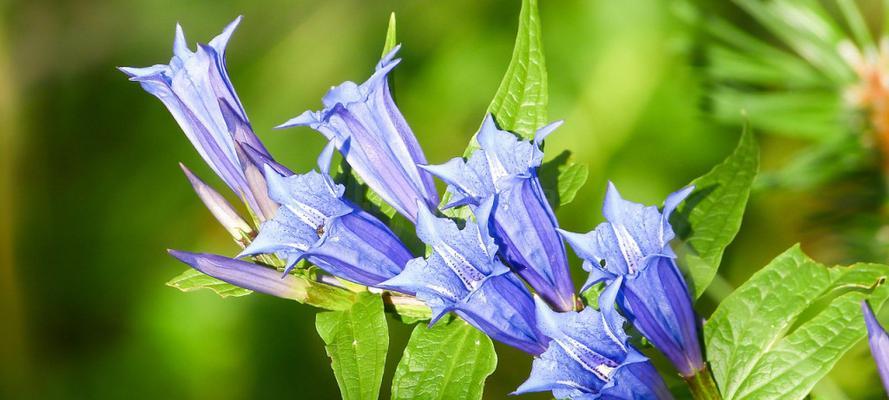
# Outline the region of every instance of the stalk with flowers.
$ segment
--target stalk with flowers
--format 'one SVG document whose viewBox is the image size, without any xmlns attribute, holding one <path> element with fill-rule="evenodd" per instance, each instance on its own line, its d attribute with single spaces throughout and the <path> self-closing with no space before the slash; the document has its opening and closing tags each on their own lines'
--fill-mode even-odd
<svg viewBox="0 0 889 400">
<path fill-rule="evenodd" d="M 587 178 L 583 165 L 544 163 L 544 142 L 562 124 L 546 122 L 546 77 L 536 0 L 523 0 L 514 56 L 496 96 L 465 156 L 432 166 L 394 101 L 388 79 L 399 62 L 392 19 L 383 57 L 364 83 L 346 82 L 331 88 L 322 100 L 323 109 L 303 112 L 278 127 L 308 126 L 328 139 L 313 171 L 293 171 L 280 164 L 255 134 L 225 67 L 225 48 L 241 18 L 236 19 L 220 35 L 191 51 L 178 26 L 170 64 L 121 70 L 164 103 L 201 156 L 244 205 L 247 214 L 240 213 L 223 196 L 182 166 L 197 195 L 242 248 L 228 256 L 170 250 L 171 255 L 193 268 L 173 281 L 180 288 L 210 287 L 222 294 L 243 295 L 253 291 L 293 300 L 320 308 L 315 326 L 326 345 L 343 399 L 378 399 L 388 347 L 385 311 L 416 327 L 395 372 L 391 388 L 392 398 L 481 398 L 485 379 L 497 365 L 491 339 L 527 353 L 534 360 L 528 378 L 513 393 L 548 392 L 560 399 L 668 399 L 689 395 L 696 399 L 747 398 L 803 398 L 844 352 L 867 334 L 857 307 L 862 300 L 881 306 L 889 294 L 883 285 L 889 266 L 868 264 L 826 269 L 793 247 L 725 299 L 705 323 L 693 304 L 716 275 L 723 252 L 738 231 L 759 161 L 753 135 L 746 130 L 736 151 L 712 170 L 666 198 L 662 208 L 625 201 L 610 182 L 602 211 L 606 221 L 585 234 L 561 230 L 555 208 L 574 197 Z M 567 247 L 580 258 L 588 277 L 579 292 L 572 278 Z M 393 227 L 395 218 L 403 218 L 414 227 L 407 235 Z M 548 169 L 560 178 L 551 187 L 539 177 Z M 332 175 L 335 152 L 340 154 L 342 174 Z M 406 239 L 422 241 L 425 251 L 410 248 Z M 447 191 L 440 197 L 433 179 L 446 183 Z M 773 277 L 793 274 L 784 282 Z"/>
</svg>

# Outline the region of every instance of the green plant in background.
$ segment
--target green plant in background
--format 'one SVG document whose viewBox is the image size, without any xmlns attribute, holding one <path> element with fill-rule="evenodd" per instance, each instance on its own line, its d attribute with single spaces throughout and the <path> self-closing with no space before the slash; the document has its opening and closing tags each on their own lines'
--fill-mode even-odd
<svg viewBox="0 0 889 400">
<path fill-rule="evenodd" d="M 887 260 L 889 239 L 886 235 L 889 173 L 889 110 L 887 104 L 889 37 L 889 8 L 886 3 L 850 0 L 813 1 L 765 0 L 736 0 L 708 13 L 700 22 L 705 33 L 706 69 L 711 90 L 708 94 L 712 115 L 719 121 L 738 125 L 745 121 L 769 134 L 801 141 L 807 144 L 776 170 L 765 173 L 756 181 L 759 188 L 819 191 L 830 184 L 835 190 L 822 197 L 823 209 L 813 219 L 812 225 L 831 226 L 825 233 L 841 252 L 840 259 Z M 725 16 L 739 9 L 735 19 Z"/>
<path fill-rule="evenodd" d="M 374 177 L 374 169 L 389 167 L 380 147 L 398 154 L 400 141 L 369 145 L 357 137 L 366 121 L 349 120 L 340 99 L 368 93 L 390 93 L 385 76 L 394 66 L 395 24 L 392 18 L 378 72 L 361 87 L 350 82 L 330 90 L 322 112 L 308 112 L 286 124 L 308 124 L 331 140 L 313 172 L 298 176 L 276 162 L 255 136 L 226 75 L 223 51 L 235 25 L 192 55 L 178 35 L 171 65 L 123 70 L 166 103 L 207 162 L 247 206 L 249 223 L 217 192 L 185 170 L 201 200 L 243 248 L 251 262 L 204 254 L 170 252 L 193 268 L 168 283 L 185 291 L 207 287 L 224 296 L 245 296 L 254 290 L 322 308 L 315 319 L 343 399 L 378 399 L 390 344 L 386 311 L 409 325 L 432 318 L 432 324 L 417 323 L 392 377 L 392 398 L 482 398 L 485 380 L 497 367 L 492 337 L 536 356 L 530 378 L 517 391 L 551 391 L 558 398 L 668 398 L 689 393 L 696 399 L 803 399 L 867 330 L 858 308 L 864 299 L 879 309 L 887 298 L 888 265 L 866 264 L 829 268 L 810 259 L 796 246 L 781 254 L 721 302 L 698 335 L 699 320 L 692 305 L 717 275 L 724 251 L 737 235 L 759 165 L 758 148 L 752 132 L 745 129 L 737 149 L 723 162 L 666 200 L 663 210 L 622 200 L 611 185 L 603 208 L 607 221 L 586 235 L 562 232 L 591 274 L 585 288 L 604 281 L 602 294 L 588 292 L 575 301 L 573 286 L 560 293 L 559 279 L 544 276 L 567 266 L 553 261 L 534 275 L 515 267 L 536 268 L 531 254 L 509 248 L 532 234 L 550 259 L 561 244 L 546 243 L 546 229 L 558 228 L 551 209 L 570 202 L 586 180 L 587 168 L 570 162 L 568 153 L 541 165 L 543 140 L 557 125 L 536 129 L 547 121 L 546 72 L 536 0 L 523 0 L 513 58 L 477 137 L 465 152 L 469 160 L 455 159 L 441 166 L 430 166 L 406 144 L 411 163 L 399 165 L 402 183 Z M 441 204 L 460 207 L 446 218 L 436 217 L 438 195 L 420 179 L 407 178 L 419 165 L 451 185 Z M 383 131 L 393 125 L 400 134 L 408 128 L 385 95 L 380 101 L 389 114 L 377 115 L 373 105 L 355 113 Z M 659 349 L 674 365 L 657 363 L 658 371 L 629 343 L 620 312 L 654 346 L 643 349 L 648 355 Z M 185 98 L 206 110 L 191 115 L 164 90 L 183 90 L 211 91 L 212 98 Z M 411 234 L 398 226 L 417 224 L 417 236 L 427 246 L 426 256 L 406 261 Z M 327 175 L 334 146 L 344 155 L 337 184 Z M 178 79 L 182 67 L 210 73 L 211 80 Z M 678 373 L 688 385 L 667 391 L 661 379 Z M 340 117 L 354 136 L 341 139 L 331 115 Z M 338 248 L 322 242 L 335 231 L 347 246 Z M 497 189 L 492 196 L 480 192 L 486 176 Z M 523 222 L 515 207 L 531 215 Z M 301 242 L 306 236 L 320 243 Z"/>
</svg>

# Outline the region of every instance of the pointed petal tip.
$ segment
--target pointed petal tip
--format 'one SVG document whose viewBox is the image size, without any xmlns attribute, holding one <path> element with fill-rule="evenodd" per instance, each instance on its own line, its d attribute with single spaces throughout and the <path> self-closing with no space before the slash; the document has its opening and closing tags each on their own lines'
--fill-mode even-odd
<svg viewBox="0 0 889 400">
<path fill-rule="evenodd" d="M 190 181 L 198 177 L 182 162 L 178 162 L 179 167 L 188 178 Z"/>
<path fill-rule="evenodd" d="M 296 117 L 292 118 L 281 124 L 274 127 L 273 129 L 278 130 L 299 126 L 310 126 L 320 122 L 315 113 L 311 110 L 307 110 L 301 114 Z"/>
<path fill-rule="evenodd" d="M 166 249 L 167 253 L 178 260 L 186 264 L 193 265 L 195 264 L 196 254 L 190 252 L 172 249 Z"/>
<path fill-rule="evenodd" d="M 869 333 L 872 333 L 882 331 L 882 329 L 874 313 L 872 308 L 867 300 L 862 300 L 861 305 L 862 310 L 865 320 L 867 328 Z"/>
<path fill-rule="evenodd" d="M 564 122 L 564 120 L 558 120 L 553 122 L 542 127 L 536 131 L 534 138 L 534 143 L 539 146 L 549 135 L 561 126 Z"/>
<path fill-rule="evenodd" d="M 321 172 L 326 175 L 329 175 L 331 162 L 332 162 L 333 154 L 335 149 L 335 145 L 334 141 L 328 141 L 322 151 L 319 155 L 316 161 L 318 167 Z"/>
</svg>

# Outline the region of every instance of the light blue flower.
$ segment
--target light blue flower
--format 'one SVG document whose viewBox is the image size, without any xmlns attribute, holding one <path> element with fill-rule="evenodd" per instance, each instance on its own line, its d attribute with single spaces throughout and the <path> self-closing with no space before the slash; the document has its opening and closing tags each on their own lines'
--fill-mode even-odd
<svg viewBox="0 0 889 400">
<path fill-rule="evenodd" d="M 447 207 L 462 205 L 477 206 L 488 199 L 494 199 L 492 224 L 493 233 L 504 259 L 545 300 L 558 309 L 564 311 L 573 310 L 575 306 L 575 295 L 564 246 L 557 232 L 558 222 L 545 196 L 537 175 L 537 170 L 544 157 L 539 145 L 561 122 L 548 125 L 537 132 L 533 142 L 519 140 L 514 134 L 497 128 L 492 117 L 488 114 L 477 136 L 480 146 L 467 161 L 457 157 L 444 164 L 424 167 L 449 185 L 448 190 L 452 197 Z"/>
<path fill-rule="evenodd" d="M 698 335 L 699 320 L 694 311 L 686 283 L 675 262 L 675 255 L 668 243 L 675 237 L 668 220 L 677 205 L 692 192 L 693 187 L 688 187 L 667 196 L 662 213 L 655 206 L 648 206 L 623 200 L 614 185 L 609 182 L 603 212 L 607 220 L 590 233 L 582 234 L 560 231 L 579 257 L 584 260 L 583 268 L 591 273 L 583 290 L 600 281 L 619 288 L 617 302 L 635 327 L 672 362 L 682 376 L 689 377 L 705 367 Z"/>
<path fill-rule="evenodd" d="M 418 208 L 436 208 L 439 200 L 432 178 L 427 172 L 418 168 L 418 164 L 426 164 L 426 159 L 420 146 L 403 116 L 395 104 L 390 91 L 387 79 L 388 74 L 401 60 L 394 58 L 397 48 L 382 58 L 372 76 L 361 85 L 348 81 L 331 89 L 323 98 L 324 109 L 320 111 L 307 111 L 278 127 L 309 126 L 321 133 L 336 146 L 356 173 L 385 201 L 409 220 L 416 221 Z"/>
<path fill-rule="evenodd" d="M 432 324 L 452 310 L 465 320 L 494 339 L 532 354 L 539 354 L 545 347 L 535 327 L 533 303 L 530 293 L 525 287 L 497 257 L 497 248 L 486 227 L 491 204 L 480 206 L 476 214 L 477 223 L 468 220 L 462 230 L 450 219 L 436 217 L 424 207 L 420 207 L 417 231 L 418 237 L 432 249 L 429 257 L 412 259 L 401 274 L 381 284 L 380 287 L 407 292 L 413 292 L 433 310 Z"/>
<path fill-rule="evenodd" d="M 529 378 L 516 390 L 517 394 L 532 392 L 551 391 L 556 398 L 579 399 L 668 399 L 672 398 L 663 381 L 646 357 L 628 343 L 628 337 L 623 329 L 624 319 L 615 312 L 614 305 L 616 290 L 614 286 L 604 292 L 600 301 L 602 312 L 589 308 L 579 312 L 554 312 L 541 300 L 536 300 L 536 315 L 541 333 L 550 339 L 549 346 L 546 351 L 534 360 Z"/>
<path fill-rule="evenodd" d="M 239 256 L 273 253 L 287 262 L 287 272 L 300 260 L 306 259 L 332 275 L 364 285 L 373 286 L 398 274 L 413 256 L 395 234 L 373 215 L 359 209 L 343 198 L 344 187 L 334 183 L 327 173 L 333 148 L 329 145 L 319 158 L 320 172 L 314 171 L 300 175 L 282 176 L 271 166 L 265 165 L 265 176 L 268 182 L 269 197 L 281 205 L 274 218 L 263 223 L 256 238 Z"/>
<path fill-rule="evenodd" d="M 245 145 L 269 158 L 268 152 L 254 133 L 242 105 L 235 92 L 225 65 L 225 50 L 229 40 L 240 21 L 240 16 L 225 28 L 223 32 L 206 44 L 199 44 L 196 51 L 189 50 L 182 28 L 177 24 L 173 52 L 174 56 L 169 63 L 143 68 L 119 68 L 145 89 L 163 102 L 201 156 L 221 179 L 240 197 L 247 203 L 253 213 L 262 221 L 274 213 L 276 206 L 268 200 L 259 169 L 244 156 L 238 145 Z"/>
</svg>

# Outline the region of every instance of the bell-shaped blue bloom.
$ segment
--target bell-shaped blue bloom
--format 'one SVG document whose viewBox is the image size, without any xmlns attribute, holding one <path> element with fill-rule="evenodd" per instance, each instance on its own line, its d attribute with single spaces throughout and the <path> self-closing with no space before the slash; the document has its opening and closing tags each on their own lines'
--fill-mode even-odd
<svg viewBox="0 0 889 400">
<path fill-rule="evenodd" d="M 600 301 L 601 312 L 589 307 L 580 312 L 555 312 L 541 300 L 537 299 L 536 315 L 540 332 L 550 339 L 549 346 L 545 352 L 534 360 L 529 378 L 516 390 L 517 394 L 532 392 L 551 391 L 557 399 L 668 399 L 672 398 L 663 381 L 646 357 L 628 343 L 628 338 L 623 328 L 624 319 L 616 313 L 614 306 L 616 287 L 611 287 L 604 292 Z"/>
<path fill-rule="evenodd" d="M 494 339 L 532 354 L 540 354 L 545 348 L 535 326 L 533 299 L 528 290 L 497 257 L 497 247 L 486 228 L 491 204 L 480 206 L 476 216 L 477 223 L 468 220 L 463 229 L 459 229 L 453 220 L 436 217 L 424 207 L 420 207 L 417 228 L 417 236 L 431 248 L 431 254 L 425 258 L 412 259 L 401 274 L 381 284 L 380 287 L 406 292 L 412 292 L 433 311 L 432 324 L 452 310 L 465 320 Z"/>
<path fill-rule="evenodd" d="M 493 215 L 493 230 L 504 259 L 542 298 L 561 311 L 573 310 L 575 306 L 575 294 L 567 260 L 565 247 L 557 231 L 558 223 L 551 207 L 547 201 L 537 175 L 543 156 L 540 146 L 545 137 L 562 123 L 555 123 L 547 126 L 538 131 L 533 142 L 521 141 L 512 133 L 498 129 L 492 117 L 488 114 L 477 136 L 480 147 L 465 161 L 461 158 L 455 158 L 442 165 L 424 167 L 449 185 L 448 189 L 452 200 L 446 207 L 465 205 L 476 207 L 489 198 L 494 198 Z"/>
<path fill-rule="evenodd" d="M 372 215 L 359 209 L 343 198 L 344 187 L 333 182 L 328 173 L 328 168 L 333 147 L 328 146 L 319 159 L 320 172 L 314 171 L 300 175 L 282 176 L 271 166 L 265 165 L 265 176 L 268 182 L 269 197 L 280 205 L 275 217 L 263 223 L 258 235 L 240 256 L 272 253 L 287 261 L 287 272 L 301 259 L 306 259 L 318 267 L 335 276 L 364 285 L 374 286 L 398 274 L 413 257 L 408 249 L 388 227 Z"/>
<path fill-rule="evenodd" d="M 259 170 L 240 153 L 237 143 L 243 143 L 268 157 L 268 152 L 254 133 L 242 105 L 235 92 L 227 71 L 225 61 L 225 49 L 230 38 L 240 21 L 240 17 L 225 28 L 223 32 L 206 44 L 199 44 L 196 51 L 189 50 L 182 28 L 177 25 L 172 58 L 169 64 L 162 64 L 144 68 L 119 68 L 145 89 L 163 102 L 199 153 L 219 177 L 239 196 L 247 203 L 253 213 L 262 220 L 272 215 L 275 206 L 268 202 Z"/>
<path fill-rule="evenodd" d="M 868 339 L 872 355 L 876 363 L 880 378 L 887 394 L 889 394 L 889 335 L 878 322 L 869 304 L 865 301 L 862 301 L 862 308 L 868 333 Z"/>
<path fill-rule="evenodd" d="M 193 253 L 175 250 L 167 250 L 171 255 L 195 269 L 207 275 L 239 287 L 278 297 L 299 300 L 301 291 L 305 291 L 304 285 L 298 283 L 293 276 L 287 275 L 283 277 L 276 270 L 248 262 L 213 254 Z"/>
<path fill-rule="evenodd" d="M 324 110 L 318 111 L 307 111 L 278 127 L 309 126 L 321 133 L 336 146 L 349 164 L 368 186 L 396 210 L 412 222 L 416 220 L 419 199 L 419 207 L 437 208 L 439 200 L 432 178 L 427 172 L 418 168 L 418 164 L 426 164 L 426 158 L 409 126 L 392 98 L 387 79 L 388 74 L 401 60 L 394 58 L 398 46 L 379 62 L 373 75 L 363 85 L 348 81 L 330 89 L 323 99 Z"/>
<path fill-rule="evenodd" d="M 685 281 L 675 262 L 675 255 L 668 243 L 674 238 L 674 233 L 668 221 L 670 215 L 681 201 L 691 193 L 694 187 L 688 187 L 669 195 L 661 212 L 654 206 L 647 206 L 623 200 L 614 185 L 609 182 L 603 212 L 607 221 L 599 225 L 594 231 L 584 234 L 560 231 L 578 255 L 584 260 L 583 268 L 591 273 L 583 291 L 598 282 L 604 281 L 608 286 L 616 286 L 620 289 L 617 302 L 636 328 L 672 362 L 682 376 L 689 377 L 705 367 L 701 352 L 698 330 L 699 321 L 692 307 L 692 301 Z"/>
</svg>

